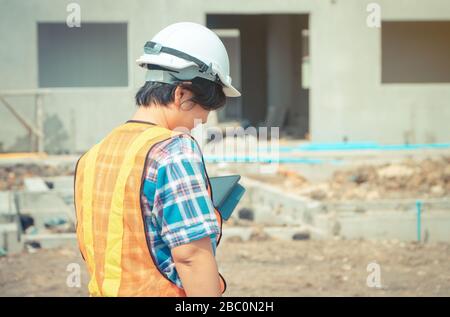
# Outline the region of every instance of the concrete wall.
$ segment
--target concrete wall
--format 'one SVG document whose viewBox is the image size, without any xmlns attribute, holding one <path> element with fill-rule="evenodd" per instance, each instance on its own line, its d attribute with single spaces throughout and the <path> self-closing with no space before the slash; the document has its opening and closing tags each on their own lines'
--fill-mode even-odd
<svg viewBox="0 0 450 317">
<path fill-rule="evenodd" d="M 322 7 L 311 15 L 310 25 L 311 35 L 311 113 L 310 117 L 312 140 L 317 141 L 341 141 L 346 135 L 350 141 L 372 140 L 387 143 L 392 143 L 408 141 L 413 143 L 432 142 L 448 142 L 450 138 L 450 83 L 440 84 L 381 84 L 381 29 L 367 27 L 365 22 L 368 13 L 364 12 L 369 1 L 338 1 L 334 4 L 330 1 L 324 1 Z M 437 0 L 427 1 L 385 1 L 375 1 L 380 4 L 382 9 L 382 18 L 386 20 L 450 20 L 450 2 Z"/>
<path fill-rule="evenodd" d="M 206 24 L 206 14 L 309 14 L 311 70 L 310 109 L 310 128 L 312 141 L 328 142 L 341 141 L 345 136 L 351 141 L 371 140 L 388 143 L 408 141 L 413 142 L 449 142 L 450 136 L 450 83 L 430 84 L 381 84 L 381 29 L 366 27 L 366 5 L 373 1 L 347 0 L 318 1 L 314 0 L 259 1 L 255 0 L 242 1 L 170 0 L 137 0 L 124 2 L 117 0 L 77 0 L 81 7 L 82 22 L 128 22 L 128 58 L 129 86 L 120 88 L 58 88 L 44 100 L 46 113 L 55 114 L 70 137 L 58 147 L 77 152 L 83 151 L 99 140 L 114 126 L 124 121 L 132 114 L 134 107 L 133 94 L 143 81 L 144 71 L 135 66 L 134 61 L 141 53 L 143 44 L 164 26 L 177 21 L 190 21 Z M 71 1 L 41 0 L 0 0 L 0 90 L 37 88 L 38 82 L 37 53 L 37 22 L 64 22 L 67 16 L 66 5 Z M 450 3 L 446 0 L 410 1 L 377 0 L 382 9 L 382 18 L 386 20 L 450 20 Z M 0 106 L 0 140 L 5 148 L 9 148 L 21 137 L 26 137 L 26 133 L 4 108 Z M 21 113 L 33 114 L 30 101 L 25 99 L 8 98 Z M 244 96 L 243 101 L 244 111 L 258 105 L 246 105 Z M 245 81 L 242 77 L 242 87 L 246 92 Z M 240 36 L 244 45 L 245 33 Z M 245 63 L 246 57 L 244 53 L 241 58 Z"/>
<path fill-rule="evenodd" d="M 58 148 L 76 152 L 82 152 L 97 142 L 115 126 L 127 120 L 134 110 L 134 93 L 143 82 L 144 70 L 136 66 L 134 61 L 142 53 L 144 44 L 164 26 L 183 19 L 185 9 L 177 7 L 173 1 L 132 1 L 125 3 L 121 1 L 75 1 L 81 5 L 81 22 L 128 22 L 128 64 L 129 80 L 128 87 L 110 88 L 54 88 L 52 94 L 44 98 L 45 112 L 51 115 L 55 113 L 69 136 Z M 23 1 L 0 0 L 0 7 L 0 77 L 0 90 L 38 88 L 37 22 L 65 22 L 67 16 L 66 5 L 72 1 L 39 0 Z M 2 105 L 0 107 L 0 139 L 4 149 L 8 149 L 20 138 L 26 138 L 26 132 Z M 17 107 L 18 111 L 33 120 L 32 100 L 30 97 L 23 98 L 7 97 L 8 101 Z M 202 19 L 192 16 L 186 20 L 202 23 Z M 172 14 L 169 18 L 166 13 L 170 9 Z"/>
</svg>

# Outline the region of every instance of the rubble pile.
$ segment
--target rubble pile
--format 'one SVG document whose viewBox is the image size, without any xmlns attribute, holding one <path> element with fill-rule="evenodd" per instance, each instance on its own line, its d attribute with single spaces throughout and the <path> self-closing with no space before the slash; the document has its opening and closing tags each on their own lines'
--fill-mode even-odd
<svg viewBox="0 0 450 317">
<path fill-rule="evenodd" d="M 286 180 L 283 184 L 288 188 L 299 194 L 304 195 L 316 200 L 370 200 L 396 198 L 437 198 L 450 197 L 450 157 L 443 157 L 439 159 L 427 159 L 420 161 L 415 161 L 411 159 L 405 160 L 398 163 L 391 163 L 375 166 L 362 166 L 349 170 L 342 170 L 335 172 L 329 181 L 317 184 L 308 184 L 301 175 L 293 173 L 288 174 L 284 170 L 282 173 Z"/>
</svg>

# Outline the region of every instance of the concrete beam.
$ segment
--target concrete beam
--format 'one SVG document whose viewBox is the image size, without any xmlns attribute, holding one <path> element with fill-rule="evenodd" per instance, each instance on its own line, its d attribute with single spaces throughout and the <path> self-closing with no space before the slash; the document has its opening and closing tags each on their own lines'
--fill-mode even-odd
<svg viewBox="0 0 450 317">
<path fill-rule="evenodd" d="M 45 222 L 46 222 L 56 217 L 60 217 L 70 222 L 73 222 L 74 216 L 74 209 L 67 205 L 63 199 L 57 193 L 51 192 L 42 193 L 32 192 L 20 192 L 18 197 L 19 201 L 19 212 L 24 215 L 28 215 L 34 218 L 35 226 L 38 230 L 45 229 Z"/>
<path fill-rule="evenodd" d="M 61 233 L 59 234 L 29 234 L 23 235 L 23 242 L 30 242 L 34 241 L 39 242 L 41 247 L 46 249 L 50 248 L 54 248 L 66 246 L 77 246 L 77 238 L 75 233 Z"/>
</svg>

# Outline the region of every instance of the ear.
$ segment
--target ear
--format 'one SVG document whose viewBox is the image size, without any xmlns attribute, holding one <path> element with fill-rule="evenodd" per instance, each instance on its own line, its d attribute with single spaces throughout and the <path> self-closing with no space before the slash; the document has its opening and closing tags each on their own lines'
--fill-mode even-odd
<svg viewBox="0 0 450 317">
<path fill-rule="evenodd" d="M 186 110 L 187 110 L 185 105 L 188 104 L 188 108 L 191 109 L 193 104 L 194 103 L 189 100 L 192 98 L 192 93 L 187 89 L 180 86 L 177 86 L 177 87 L 174 92 L 174 106 L 178 109 L 182 109 L 183 106 L 185 111 Z"/>
<path fill-rule="evenodd" d="M 177 109 L 180 109 L 183 98 L 183 97 L 185 94 L 183 87 L 177 86 L 174 92 L 174 104 Z"/>
</svg>

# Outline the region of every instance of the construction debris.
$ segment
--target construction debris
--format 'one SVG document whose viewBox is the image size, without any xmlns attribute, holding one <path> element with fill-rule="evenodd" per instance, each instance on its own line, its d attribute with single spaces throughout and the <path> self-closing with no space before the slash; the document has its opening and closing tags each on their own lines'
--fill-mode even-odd
<svg viewBox="0 0 450 317">
<path fill-rule="evenodd" d="M 243 208 L 238 211 L 238 215 L 239 219 L 245 219 L 251 221 L 255 220 L 254 219 L 254 213 L 252 209 L 247 208 Z"/>
<path fill-rule="evenodd" d="M 295 233 L 292 237 L 292 240 L 309 240 L 311 237 L 310 233 L 306 231 L 302 231 L 304 232 L 299 232 Z"/>
<path fill-rule="evenodd" d="M 74 166 L 70 164 L 66 165 L 61 164 L 57 165 L 26 164 L 13 164 L 15 165 L 0 166 L 0 191 L 13 190 L 19 190 L 23 189 L 25 184 L 24 179 L 34 177 L 49 177 L 53 176 L 74 175 Z M 32 185 L 30 182 L 30 186 Z"/>
<path fill-rule="evenodd" d="M 439 159 L 428 159 L 421 161 L 416 161 L 409 159 L 396 163 L 369 166 L 365 165 L 353 169 L 336 171 L 328 181 L 315 184 L 311 184 L 299 173 L 282 169 L 277 173 L 283 177 L 282 186 L 287 189 L 300 195 L 306 196 L 316 200 L 371 200 L 391 198 L 442 198 L 450 195 L 450 157 L 443 157 Z"/>
<path fill-rule="evenodd" d="M 255 227 L 252 231 L 249 238 L 250 241 L 264 241 L 271 240 L 272 238 L 268 233 L 263 230 L 263 228 L 257 227 Z"/>
</svg>

